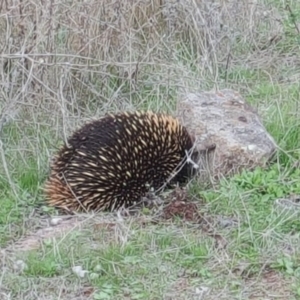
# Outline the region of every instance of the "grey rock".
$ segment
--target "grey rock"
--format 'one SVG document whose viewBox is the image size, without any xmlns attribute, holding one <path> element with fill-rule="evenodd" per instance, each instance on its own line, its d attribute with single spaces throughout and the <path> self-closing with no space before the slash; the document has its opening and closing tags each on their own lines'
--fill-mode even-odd
<svg viewBox="0 0 300 300">
<path fill-rule="evenodd" d="M 244 169 L 251 169 L 257 166 L 264 166 L 272 157 L 276 151 L 276 144 L 274 140 L 264 127 L 256 110 L 247 103 L 237 91 L 227 89 L 215 92 L 190 93 L 178 100 L 177 107 L 177 116 L 182 123 L 196 139 L 195 145 L 196 149 L 202 153 L 206 149 L 213 149 L 211 145 L 215 145 L 214 151 L 210 151 L 209 155 L 203 160 L 203 155 L 198 156 L 196 163 L 200 166 L 205 166 L 205 172 L 209 171 L 210 175 L 217 179 L 221 177 L 234 174 Z"/>
</svg>

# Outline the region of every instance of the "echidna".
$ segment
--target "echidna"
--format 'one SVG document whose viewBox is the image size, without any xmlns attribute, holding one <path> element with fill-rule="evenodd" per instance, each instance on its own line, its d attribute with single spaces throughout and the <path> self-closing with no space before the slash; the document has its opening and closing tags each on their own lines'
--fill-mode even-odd
<svg viewBox="0 0 300 300">
<path fill-rule="evenodd" d="M 128 207 L 137 203 L 148 192 L 151 187 L 156 190 L 166 183 L 170 176 L 175 175 L 171 182 L 183 183 L 189 177 L 191 169 L 186 162 L 186 153 L 193 148 L 193 139 L 189 134 L 186 128 L 180 124 L 178 120 L 169 115 L 163 114 L 157 114 L 149 111 L 147 112 L 125 112 L 113 115 L 109 114 L 99 120 L 88 123 L 72 135 L 54 158 L 51 167 L 51 173 L 45 185 L 45 192 L 47 201 L 50 205 L 70 211 L 88 210 L 113 210 L 122 207 Z"/>
</svg>

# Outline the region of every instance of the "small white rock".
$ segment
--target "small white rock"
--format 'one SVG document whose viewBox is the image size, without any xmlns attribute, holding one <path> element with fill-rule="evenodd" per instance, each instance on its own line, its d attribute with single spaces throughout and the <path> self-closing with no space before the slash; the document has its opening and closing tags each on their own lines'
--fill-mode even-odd
<svg viewBox="0 0 300 300">
<path fill-rule="evenodd" d="M 255 150 L 257 147 L 256 145 L 251 144 L 249 145 L 248 146 L 248 150 L 251 151 Z"/>
<path fill-rule="evenodd" d="M 27 268 L 27 264 L 22 260 L 17 260 L 14 264 L 13 268 L 15 268 L 13 269 L 19 272 L 22 272 Z"/>
<path fill-rule="evenodd" d="M 203 295 L 208 293 L 209 292 L 209 288 L 207 287 L 203 287 L 205 286 L 197 288 L 196 287 L 195 292 L 198 296 L 199 295 L 203 296 Z"/>
<path fill-rule="evenodd" d="M 97 272 L 101 272 L 102 270 L 102 266 L 99 264 L 95 266 L 94 271 Z"/>
<path fill-rule="evenodd" d="M 50 225 L 53 226 L 55 226 L 59 224 L 60 222 L 61 224 L 62 219 L 60 218 L 54 218 L 56 217 L 52 218 L 50 221 Z"/>
<path fill-rule="evenodd" d="M 98 279 L 99 278 L 99 274 L 95 273 L 91 273 L 89 278 L 92 280 Z"/>
<path fill-rule="evenodd" d="M 74 266 L 72 269 L 73 273 L 75 273 L 78 277 L 83 278 L 88 271 L 87 270 L 83 270 L 81 266 Z"/>
</svg>

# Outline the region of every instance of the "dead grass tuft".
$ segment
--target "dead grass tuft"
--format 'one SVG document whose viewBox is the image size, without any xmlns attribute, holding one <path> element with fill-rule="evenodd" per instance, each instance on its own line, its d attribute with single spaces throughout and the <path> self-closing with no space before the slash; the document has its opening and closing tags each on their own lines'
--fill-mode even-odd
<svg viewBox="0 0 300 300">
<path fill-rule="evenodd" d="M 109 111 L 131 110 L 136 108 L 173 111 L 175 98 L 184 90 L 198 90 L 221 86 L 228 81 L 228 74 L 237 68 L 274 68 L 281 67 L 281 62 L 273 50 L 282 38 L 283 28 L 282 18 L 274 7 L 266 4 L 239 0 L 225 1 L 172 1 L 154 0 L 122 1 L 118 0 L 61 2 L 57 0 L 33 1 L 18 1 L 6 0 L 1 4 L 0 29 L 1 50 L 0 59 L 0 83 L 2 90 L 0 97 L 0 130 L 9 123 L 13 124 L 21 135 L 27 150 L 39 158 L 43 166 L 45 154 L 49 158 L 56 142 L 64 139 L 80 124 L 93 117 L 97 117 Z M 39 137 L 44 136 L 40 142 L 46 152 L 37 152 L 34 140 L 30 140 L 26 129 L 33 125 Z M 233 82 L 232 87 L 237 88 Z"/>
<path fill-rule="evenodd" d="M 4 112 L 7 117 L 11 118 L 17 113 L 16 106 L 26 110 L 37 109 L 45 114 L 51 114 L 53 124 L 64 123 L 73 126 L 72 117 L 83 117 L 86 110 L 88 115 L 116 109 L 131 109 L 135 106 L 143 104 L 143 99 L 139 92 L 146 87 L 151 89 L 150 93 L 158 94 L 161 86 L 171 89 L 175 87 L 204 87 L 212 83 L 217 84 L 219 68 L 229 68 L 241 63 L 264 64 L 273 62 L 265 60 L 269 55 L 275 42 L 282 38 L 282 21 L 274 7 L 247 1 L 164 1 L 160 0 L 132 1 L 105 0 L 100 3 L 96 1 L 80 1 L 64 2 L 53 0 L 41 1 L 6 1 L 2 4 L 1 26 L 0 39 L 4 41 L 1 51 L 2 78 L 1 82 L 4 89 L 1 98 L 7 106 L 13 104 L 14 109 Z M 189 61 L 196 66 L 196 74 L 208 81 L 202 83 L 183 66 Z M 183 57 L 182 48 L 190 57 Z M 264 60 L 260 61 L 259 56 Z"/>
<path fill-rule="evenodd" d="M 181 205 L 186 196 L 177 194 L 169 212 L 171 218 L 163 224 L 146 215 L 125 220 L 90 217 L 73 217 L 54 226 L 40 216 L 31 215 L 34 206 L 44 202 L 39 189 L 48 171 L 49 159 L 58 146 L 79 124 L 108 112 L 149 108 L 155 111 L 173 111 L 176 98 L 186 91 L 193 92 L 223 87 L 234 89 L 249 97 L 265 109 L 265 115 L 279 131 L 287 129 L 285 122 L 291 114 L 281 115 L 282 102 L 296 116 L 298 112 L 292 104 L 299 94 L 299 42 L 299 26 L 292 17 L 298 1 L 292 1 L 290 10 L 281 6 L 283 1 L 213 0 L 137 0 L 71 1 L 49 0 L 5 0 L 0 2 L 0 222 L 0 242 L 6 246 L 1 262 L 0 297 L 11 300 L 11 295 L 20 299 L 89 299 L 93 298 L 144 299 L 148 296 L 190 299 L 229 299 L 241 296 L 255 299 L 269 296 L 276 288 L 278 292 L 274 297 L 288 298 L 292 293 L 286 279 L 276 273 L 265 273 L 246 279 L 233 272 L 234 266 L 244 260 L 251 262 L 251 270 L 256 268 L 261 258 L 260 253 L 270 253 L 270 261 L 276 261 L 277 249 L 272 237 L 269 245 L 262 245 L 262 250 L 249 242 L 254 235 L 276 231 L 275 217 L 271 215 L 271 223 L 264 217 L 245 225 L 244 211 L 255 217 L 254 213 L 238 206 L 238 201 L 250 205 L 247 201 L 236 196 L 236 186 L 226 192 L 223 186 L 218 200 L 212 198 L 198 207 Z M 30 265 L 29 276 L 17 273 L 13 267 L 15 254 L 24 254 L 25 263 Z M 73 265 L 79 265 L 89 269 L 91 278 L 77 279 L 71 272 Z M 195 221 L 199 210 L 202 216 L 207 216 L 199 231 L 199 224 L 186 226 L 186 220 Z M 194 201 L 200 202 L 200 187 L 191 187 Z M 259 230 L 250 227 L 264 222 Z M 96 269 L 100 260 L 103 270 Z M 228 195 L 230 203 L 223 207 Z M 173 215 L 184 219 L 181 223 Z M 27 251 L 34 254 L 28 258 Z M 231 206 L 235 207 L 228 216 Z"/>
</svg>

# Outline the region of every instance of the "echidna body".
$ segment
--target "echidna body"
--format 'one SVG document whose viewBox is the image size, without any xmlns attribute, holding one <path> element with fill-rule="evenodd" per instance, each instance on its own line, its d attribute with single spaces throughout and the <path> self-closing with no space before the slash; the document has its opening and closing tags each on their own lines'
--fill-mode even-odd
<svg viewBox="0 0 300 300">
<path fill-rule="evenodd" d="M 138 112 L 128 113 L 124 112 L 114 115 L 107 115 L 99 120 L 88 123 L 74 133 L 53 159 L 50 176 L 45 186 L 46 197 L 49 205 L 65 209 L 69 211 L 90 210 L 113 210 L 122 207 L 128 207 L 135 204 L 148 192 L 151 187 L 155 190 L 159 189 L 180 167 L 181 171 L 173 178 L 172 182 L 184 182 L 190 173 L 185 162 L 186 151 L 190 151 L 193 145 L 193 141 L 186 129 L 174 118 L 168 115 L 149 112 Z"/>
</svg>

